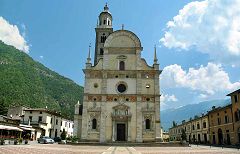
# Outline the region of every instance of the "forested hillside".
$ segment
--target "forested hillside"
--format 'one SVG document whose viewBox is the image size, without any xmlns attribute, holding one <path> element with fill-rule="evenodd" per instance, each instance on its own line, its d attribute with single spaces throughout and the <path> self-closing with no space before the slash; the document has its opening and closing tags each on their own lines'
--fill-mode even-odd
<svg viewBox="0 0 240 154">
<path fill-rule="evenodd" d="M 35 108 L 36 107 L 47 107 L 52 110 L 61 111 L 63 115 L 73 118 L 74 110 L 74 106 L 78 100 L 82 103 L 83 92 L 83 88 L 75 83 L 71 80 L 62 76 L 55 72 L 47 68 L 43 65 L 38 62 L 34 61 L 30 56 L 23 52 L 22 52 L 11 46 L 9 46 L 0 41 L 0 114 L 6 114 L 8 107 L 14 105 L 22 105 Z"/>
</svg>

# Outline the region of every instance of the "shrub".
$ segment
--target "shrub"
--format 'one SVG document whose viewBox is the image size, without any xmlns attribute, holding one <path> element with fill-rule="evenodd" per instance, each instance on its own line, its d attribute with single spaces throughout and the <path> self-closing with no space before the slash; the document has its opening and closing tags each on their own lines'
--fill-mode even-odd
<svg viewBox="0 0 240 154">
<path fill-rule="evenodd" d="M 64 140 L 66 139 L 66 132 L 64 128 L 63 131 L 61 134 L 61 139 Z"/>
<path fill-rule="evenodd" d="M 181 139 L 186 141 L 187 137 L 184 129 L 182 129 Z"/>
<path fill-rule="evenodd" d="M 0 140 L 0 144 L 3 145 L 5 144 L 5 139 L 1 138 Z"/>
<path fill-rule="evenodd" d="M 77 136 L 73 136 L 71 141 L 73 142 L 77 142 L 78 141 L 78 137 Z"/>
<path fill-rule="evenodd" d="M 23 138 L 18 138 L 18 142 L 21 144 L 23 140 Z"/>
</svg>

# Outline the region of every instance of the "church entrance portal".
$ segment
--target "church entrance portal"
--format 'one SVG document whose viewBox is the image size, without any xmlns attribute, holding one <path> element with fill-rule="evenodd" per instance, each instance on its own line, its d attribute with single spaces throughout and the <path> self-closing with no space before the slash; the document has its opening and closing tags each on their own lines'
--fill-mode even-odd
<svg viewBox="0 0 240 154">
<path fill-rule="evenodd" d="M 126 125 L 124 124 L 117 124 L 117 141 L 126 141 L 125 135 L 126 137 L 126 131 L 125 133 L 126 129 Z"/>
</svg>

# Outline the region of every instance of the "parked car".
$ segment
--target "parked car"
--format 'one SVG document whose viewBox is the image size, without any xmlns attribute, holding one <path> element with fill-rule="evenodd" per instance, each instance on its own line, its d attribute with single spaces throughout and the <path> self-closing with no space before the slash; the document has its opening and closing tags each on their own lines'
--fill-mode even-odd
<svg viewBox="0 0 240 154">
<path fill-rule="evenodd" d="M 54 140 L 56 142 L 61 142 L 61 137 L 54 137 L 53 141 Z"/>
<path fill-rule="evenodd" d="M 38 143 L 40 143 L 49 144 L 47 143 L 53 144 L 54 142 L 54 140 L 47 136 L 43 136 L 37 139 Z"/>
</svg>

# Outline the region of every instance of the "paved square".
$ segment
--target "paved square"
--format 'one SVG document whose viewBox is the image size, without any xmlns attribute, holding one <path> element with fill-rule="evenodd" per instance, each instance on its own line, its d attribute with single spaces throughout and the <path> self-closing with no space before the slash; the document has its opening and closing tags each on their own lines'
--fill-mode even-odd
<svg viewBox="0 0 240 154">
<path fill-rule="evenodd" d="M 188 154 L 193 153 L 216 154 L 240 154 L 240 150 L 236 149 L 224 148 L 213 147 L 211 148 L 208 146 L 203 146 L 181 147 L 138 147 L 116 146 L 102 146 L 96 145 L 98 146 L 80 145 L 63 145 L 55 144 L 51 145 L 47 144 L 48 145 L 42 144 L 33 144 L 31 145 L 6 145 L 0 146 L 0 154 L 43 154 L 41 153 L 48 154 L 157 154 L 161 153 L 166 154 L 175 153 L 179 154 L 180 153 L 184 154 L 186 153 Z"/>
</svg>

